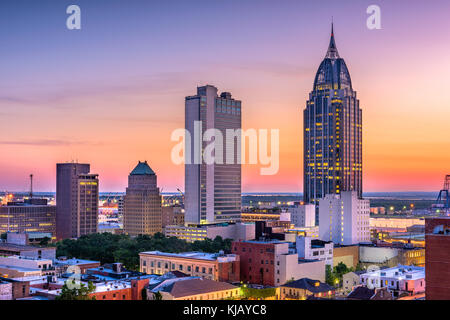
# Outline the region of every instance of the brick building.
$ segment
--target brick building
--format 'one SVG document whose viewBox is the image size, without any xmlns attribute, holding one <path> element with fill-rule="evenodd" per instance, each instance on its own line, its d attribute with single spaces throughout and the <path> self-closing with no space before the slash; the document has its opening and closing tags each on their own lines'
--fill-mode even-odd
<svg viewBox="0 0 450 320">
<path fill-rule="evenodd" d="M 240 257 L 234 254 L 228 255 L 222 253 L 216 254 L 212 254 L 197 252 L 175 253 L 170 253 L 155 251 L 149 252 L 143 252 L 139 254 L 140 258 L 140 271 L 149 274 L 154 274 L 161 275 L 173 271 L 179 271 L 191 276 L 197 276 L 211 280 L 227 282 L 236 282 L 240 281 Z"/>
<path fill-rule="evenodd" d="M 268 286 L 278 286 L 283 284 L 290 280 L 295 280 L 306 277 L 316 280 L 325 281 L 325 261 L 315 260 L 309 260 L 299 257 L 295 249 L 290 250 L 289 243 L 277 240 L 263 240 L 261 241 L 241 241 L 232 243 L 232 252 L 240 256 L 240 268 L 241 280 L 247 283 L 258 284 Z"/>
<path fill-rule="evenodd" d="M 450 217 L 443 217 L 441 218 L 432 218 L 426 219 L 425 234 L 426 239 L 425 262 L 426 296 L 427 300 L 450 300 Z"/>
</svg>

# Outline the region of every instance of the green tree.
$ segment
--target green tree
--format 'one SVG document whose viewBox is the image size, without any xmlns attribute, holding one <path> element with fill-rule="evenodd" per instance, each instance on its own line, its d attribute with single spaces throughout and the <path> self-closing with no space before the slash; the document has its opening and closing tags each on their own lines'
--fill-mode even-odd
<svg viewBox="0 0 450 320">
<path fill-rule="evenodd" d="M 89 281 L 87 287 L 82 283 L 78 286 L 75 285 L 75 281 L 74 279 L 72 283 L 74 288 L 70 288 L 73 286 L 68 286 L 66 282 L 63 286 L 61 294 L 57 297 L 56 296 L 56 300 L 95 300 L 94 296 L 90 297 L 92 296 L 89 295 L 95 291 L 95 287 L 92 282 Z"/>
</svg>

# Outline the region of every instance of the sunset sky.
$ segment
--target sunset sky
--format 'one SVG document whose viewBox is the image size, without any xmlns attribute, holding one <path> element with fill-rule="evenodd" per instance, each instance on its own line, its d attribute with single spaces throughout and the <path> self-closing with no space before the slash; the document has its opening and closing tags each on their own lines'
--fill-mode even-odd
<svg viewBox="0 0 450 320">
<path fill-rule="evenodd" d="M 364 191 L 439 191 L 445 175 L 450 173 L 450 2 L 446 0 L 423 1 L 401 0 L 378 1 L 348 0 L 311 1 L 259 0 L 185 0 L 145 1 L 97 0 L 43 1 L 1 0 L 0 5 L 0 190 L 19 191 L 28 189 L 28 175 L 33 172 L 35 191 L 54 191 L 56 187 L 56 163 L 74 160 L 91 164 L 92 172 L 100 174 L 100 191 L 124 191 L 129 173 L 139 161 L 147 160 L 158 176 L 158 185 L 166 192 L 184 188 L 184 167 L 172 164 L 170 154 L 175 143 L 170 141 L 172 130 L 184 127 L 184 97 L 195 94 L 197 86 L 210 84 L 242 101 L 243 128 L 280 129 L 280 170 L 276 176 L 260 176 L 258 165 L 243 166 L 243 192 L 303 192 L 303 111 L 318 67 L 326 52 L 330 35 L 330 23 L 333 15 L 337 46 L 348 67 L 363 110 L 363 175 Z M 82 30 L 67 30 L 66 25 L 66 7 L 74 3 L 81 7 Z M 377 3 L 381 8 L 381 30 L 368 30 L 366 7 Z"/>
</svg>

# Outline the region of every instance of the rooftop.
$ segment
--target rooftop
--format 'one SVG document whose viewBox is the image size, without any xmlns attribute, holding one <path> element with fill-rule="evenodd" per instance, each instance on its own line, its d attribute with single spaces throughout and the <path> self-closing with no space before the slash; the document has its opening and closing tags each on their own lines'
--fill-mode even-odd
<svg viewBox="0 0 450 320">
<path fill-rule="evenodd" d="M 406 266 L 400 265 L 396 267 L 389 268 L 363 273 L 360 277 L 369 277 L 376 278 L 380 277 L 387 278 L 394 278 L 398 280 L 416 280 L 425 278 L 425 267 L 410 266 Z"/>
<path fill-rule="evenodd" d="M 172 253 L 157 251 L 148 251 L 146 252 L 141 252 L 140 255 L 149 255 L 160 256 L 175 257 L 179 258 L 192 259 L 209 260 L 213 261 L 217 260 L 217 258 L 222 256 L 227 257 L 233 257 L 236 255 L 221 255 L 218 253 L 213 253 L 195 252 L 197 251 L 192 252 L 176 253 Z"/>
<path fill-rule="evenodd" d="M 228 283 L 215 281 L 207 279 L 189 277 L 191 278 L 179 278 L 167 280 L 152 289 L 153 292 L 161 291 L 170 293 L 174 297 L 176 298 L 213 292 L 235 289 L 239 287 L 237 287 Z"/>
<path fill-rule="evenodd" d="M 146 161 L 143 162 L 139 161 L 137 165 L 130 174 L 131 175 L 155 175 L 154 171 L 152 170 Z"/>
<path fill-rule="evenodd" d="M 323 283 L 318 280 L 314 280 L 307 278 L 304 278 L 284 284 L 283 287 L 287 287 L 291 288 L 302 289 L 307 290 L 313 293 L 319 293 L 323 292 L 334 291 L 335 289 L 327 284 Z"/>
</svg>

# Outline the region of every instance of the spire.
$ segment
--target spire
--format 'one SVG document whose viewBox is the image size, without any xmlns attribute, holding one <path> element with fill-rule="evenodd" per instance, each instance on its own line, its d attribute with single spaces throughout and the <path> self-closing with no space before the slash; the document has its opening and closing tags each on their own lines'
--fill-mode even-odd
<svg viewBox="0 0 450 320">
<path fill-rule="evenodd" d="M 334 23 L 332 20 L 331 31 L 331 36 L 329 45 L 327 53 L 325 58 L 335 59 L 339 58 L 339 56 L 335 41 L 334 34 Z"/>
</svg>

